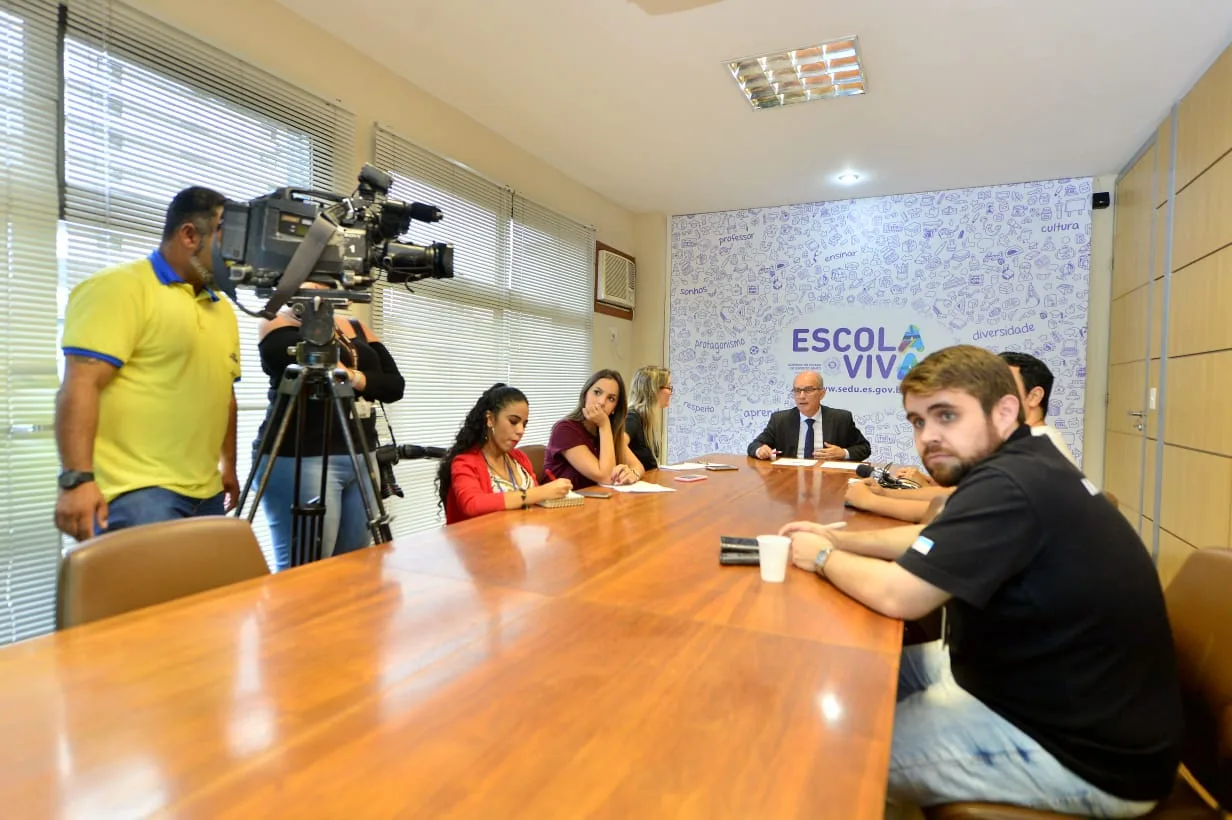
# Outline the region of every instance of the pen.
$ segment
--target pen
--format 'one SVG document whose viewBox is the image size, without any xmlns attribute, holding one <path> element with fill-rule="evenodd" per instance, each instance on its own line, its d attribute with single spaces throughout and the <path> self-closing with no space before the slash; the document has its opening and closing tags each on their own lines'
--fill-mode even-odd
<svg viewBox="0 0 1232 820">
<path fill-rule="evenodd" d="M 545 476 L 549 482 L 557 480 L 551 471 L 545 468 L 544 473 Z"/>
</svg>

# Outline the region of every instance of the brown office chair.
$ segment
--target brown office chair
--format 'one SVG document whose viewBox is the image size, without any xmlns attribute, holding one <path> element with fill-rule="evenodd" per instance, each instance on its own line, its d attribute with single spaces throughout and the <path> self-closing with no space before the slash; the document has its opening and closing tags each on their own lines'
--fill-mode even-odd
<svg viewBox="0 0 1232 820">
<path fill-rule="evenodd" d="M 546 450 L 545 445 L 529 445 L 519 448 L 529 459 L 534 470 L 536 481 L 542 484 L 545 480 L 544 467 L 545 454 Z"/>
<path fill-rule="evenodd" d="M 1232 806 L 1232 605 L 1226 591 L 1232 588 L 1232 549 L 1204 549 L 1191 554 L 1165 592 L 1177 656 L 1187 726 L 1181 760 L 1192 777 L 1222 806 Z M 925 811 L 928 820 L 1067 820 L 1071 816 L 996 804 L 966 803 L 933 807 Z M 1226 816 L 1203 801 L 1182 775 L 1178 776 L 1173 792 L 1142 820 L 1212 820 Z"/>
<path fill-rule="evenodd" d="M 181 519 L 108 532 L 66 550 L 60 565 L 57 598 L 57 629 L 63 629 L 268 574 L 269 570 L 249 523 L 244 519 L 218 516 Z"/>
</svg>

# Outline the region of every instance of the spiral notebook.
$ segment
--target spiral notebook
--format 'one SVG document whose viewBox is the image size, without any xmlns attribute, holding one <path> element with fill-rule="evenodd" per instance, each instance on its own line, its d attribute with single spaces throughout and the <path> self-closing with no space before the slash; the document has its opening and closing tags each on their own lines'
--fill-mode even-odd
<svg viewBox="0 0 1232 820">
<path fill-rule="evenodd" d="M 548 508 L 565 507 L 581 505 L 584 500 L 584 496 L 574 492 L 570 491 L 565 497 L 557 499 L 547 499 L 537 502 L 538 506 Z"/>
</svg>

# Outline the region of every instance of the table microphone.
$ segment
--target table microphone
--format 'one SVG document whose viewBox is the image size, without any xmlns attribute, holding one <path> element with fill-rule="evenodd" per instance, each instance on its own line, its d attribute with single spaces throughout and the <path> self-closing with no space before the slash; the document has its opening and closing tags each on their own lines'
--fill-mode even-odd
<svg viewBox="0 0 1232 820">
<path fill-rule="evenodd" d="M 866 463 L 857 464 L 856 473 L 860 478 L 873 477 L 881 486 L 892 489 L 918 489 L 919 485 L 912 481 L 895 477 L 888 471 L 892 465 L 889 461 L 882 469 Z"/>
</svg>

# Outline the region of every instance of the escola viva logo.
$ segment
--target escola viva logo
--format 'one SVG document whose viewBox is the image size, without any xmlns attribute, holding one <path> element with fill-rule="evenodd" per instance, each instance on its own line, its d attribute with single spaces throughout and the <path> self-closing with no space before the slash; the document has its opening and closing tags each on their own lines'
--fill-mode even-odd
<svg viewBox="0 0 1232 820">
<path fill-rule="evenodd" d="M 912 322 L 903 332 L 897 344 L 887 343 L 887 339 L 893 339 L 898 335 L 884 327 L 795 328 L 792 332 L 792 353 L 825 353 L 831 350 L 843 354 L 842 361 L 848 377 L 873 379 L 877 376 L 888 380 L 893 376 L 900 381 L 923 357 L 925 347 L 919 327 Z"/>
<path fill-rule="evenodd" d="M 897 379 L 901 381 L 906 375 L 918 362 L 917 354 L 923 355 L 925 350 L 921 332 L 915 324 L 911 324 L 904 334 L 898 348 L 899 355 L 905 354 L 896 375 Z"/>
</svg>

